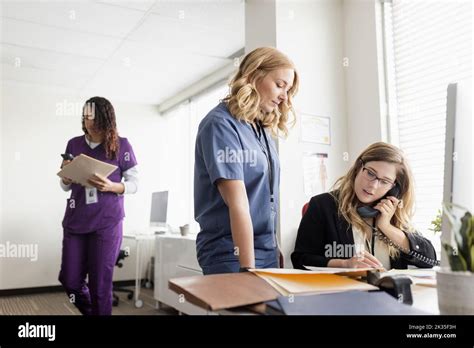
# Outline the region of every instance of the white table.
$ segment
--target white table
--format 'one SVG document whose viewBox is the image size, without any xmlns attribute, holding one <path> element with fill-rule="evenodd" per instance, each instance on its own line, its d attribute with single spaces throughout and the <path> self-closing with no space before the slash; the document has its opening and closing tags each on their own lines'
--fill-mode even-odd
<svg viewBox="0 0 474 348">
<path fill-rule="evenodd" d="M 413 284 L 411 288 L 412 292 L 413 302 L 412 306 L 415 308 L 423 311 L 433 315 L 438 315 L 440 314 L 439 310 L 437 294 L 437 288 L 431 286 L 417 285 Z"/>
<path fill-rule="evenodd" d="M 136 247 L 135 259 L 136 263 L 135 268 L 136 266 L 135 273 L 135 289 L 134 293 L 135 305 L 136 308 L 141 308 L 143 305 L 143 301 L 139 298 L 141 287 L 141 281 L 143 266 L 143 258 L 140 254 L 141 245 L 143 241 L 154 240 L 157 235 L 148 233 L 146 234 L 124 234 L 123 237 L 125 239 L 130 239 L 135 241 Z"/>
</svg>

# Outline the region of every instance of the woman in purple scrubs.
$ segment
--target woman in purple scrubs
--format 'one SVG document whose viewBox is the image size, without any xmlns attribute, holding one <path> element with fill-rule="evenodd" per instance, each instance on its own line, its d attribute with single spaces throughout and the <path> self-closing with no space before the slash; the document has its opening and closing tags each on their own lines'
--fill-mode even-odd
<svg viewBox="0 0 474 348">
<path fill-rule="evenodd" d="M 91 189 L 66 179 L 61 179 L 61 186 L 66 191 L 71 191 L 62 224 L 64 232 L 61 269 L 59 279 L 70 299 L 83 315 L 110 315 L 112 311 L 113 272 L 122 241 L 122 221 L 124 217 L 124 194 L 136 193 L 138 183 L 136 166 L 137 162 L 132 148 L 127 139 L 118 136 L 114 108 L 107 99 L 100 97 L 93 97 L 86 102 L 83 108 L 82 129 L 85 134 L 71 139 L 67 142 L 66 152 L 76 156 L 83 154 L 119 167 L 109 177 L 95 176 L 90 179 Z M 70 162 L 63 161 L 62 167 Z"/>
</svg>

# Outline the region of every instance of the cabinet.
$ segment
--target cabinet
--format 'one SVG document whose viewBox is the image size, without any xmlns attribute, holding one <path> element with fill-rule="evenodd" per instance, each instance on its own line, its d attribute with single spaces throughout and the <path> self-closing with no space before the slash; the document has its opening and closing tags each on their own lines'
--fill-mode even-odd
<svg viewBox="0 0 474 348">
<path fill-rule="evenodd" d="M 200 315 L 209 314 L 206 310 L 185 301 L 179 295 L 168 288 L 168 280 L 172 278 L 198 275 L 202 275 L 202 271 L 198 263 L 196 255 L 196 235 L 185 236 L 169 234 L 157 236 L 156 240 L 155 257 L 155 273 L 154 277 L 155 281 L 154 298 L 158 301 L 158 305 L 165 304 L 174 308 L 180 312 L 186 314 L 196 314 Z"/>
</svg>

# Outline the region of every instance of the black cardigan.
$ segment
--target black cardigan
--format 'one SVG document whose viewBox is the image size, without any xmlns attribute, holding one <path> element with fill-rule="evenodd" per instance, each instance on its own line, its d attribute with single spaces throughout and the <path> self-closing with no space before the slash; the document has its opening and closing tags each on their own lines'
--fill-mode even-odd
<svg viewBox="0 0 474 348">
<path fill-rule="evenodd" d="M 338 217 L 338 206 L 334 197 L 329 193 L 324 193 L 311 198 L 308 209 L 301 220 L 297 236 L 294 253 L 293 251 L 291 258 L 294 268 L 304 269 L 304 265 L 311 266 L 326 267 L 331 258 L 325 257 L 325 246 L 329 245 L 333 246 L 333 243 L 345 245 L 354 245 L 352 229 L 342 215 Z M 420 254 L 431 259 L 436 259 L 436 252 L 430 241 L 417 233 L 406 233 L 410 246 L 410 250 L 416 251 Z M 431 268 L 431 265 L 400 251 L 399 257 L 395 258 L 390 258 L 391 267 L 398 269 L 406 269 L 408 265 L 412 265 L 422 268 Z M 333 257 L 343 259 L 348 257 Z"/>
</svg>

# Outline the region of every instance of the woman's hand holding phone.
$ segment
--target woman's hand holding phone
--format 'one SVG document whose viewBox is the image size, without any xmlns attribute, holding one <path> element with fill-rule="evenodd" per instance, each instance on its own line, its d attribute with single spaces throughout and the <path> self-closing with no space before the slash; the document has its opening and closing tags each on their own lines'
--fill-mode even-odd
<svg viewBox="0 0 474 348">
<path fill-rule="evenodd" d="M 63 178 L 61 179 L 63 183 L 63 184 L 67 185 L 71 185 L 72 183 L 76 184 L 80 184 L 68 178 Z M 72 160 L 63 160 L 60 168 L 62 169 L 64 166 L 72 162 Z"/>
<path fill-rule="evenodd" d="M 390 222 L 400 202 L 395 196 L 389 196 L 379 201 L 377 205 L 373 208 L 381 212 L 376 218 L 376 227 L 383 231 L 392 224 Z"/>
<path fill-rule="evenodd" d="M 73 183 L 73 181 L 71 179 L 67 178 L 62 178 L 62 182 L 66 185 L 69 185 Z M 61 169 L 66 165 L 72 162 L 70 161 L 72 160 L 63 160 L 61 165 Z"/>
</svg>

